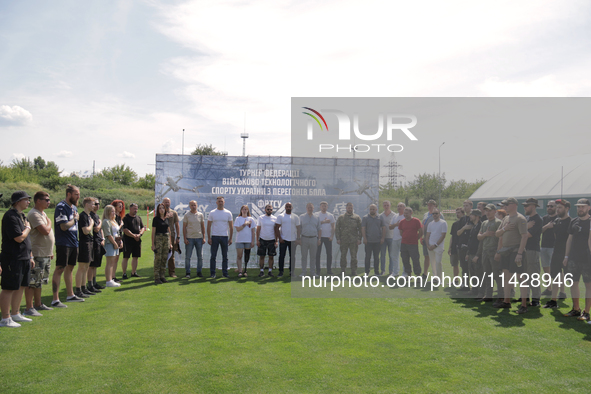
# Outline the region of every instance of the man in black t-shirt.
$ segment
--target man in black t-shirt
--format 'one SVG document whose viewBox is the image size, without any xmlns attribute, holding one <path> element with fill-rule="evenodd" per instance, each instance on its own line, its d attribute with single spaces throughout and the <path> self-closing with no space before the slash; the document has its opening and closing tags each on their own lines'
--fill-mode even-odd
<svg viewBox="0 0 591 394">
<path fill-rule="evenodd" d="M 83 206 L 84 210 L 80 213 L 78 223 L 78 228 L 80 231 L 78 233 L 79 242 L 78 251 L 78 267 L 75 278 L 76 282 L 76 287 L 73 293 L 80 298 L 87 298 L 91 295 L 97 294 L 86 288 L 85 283 L 86 285 L 87 274 L 90 264 L 93 260 L 93 254 L 94 250 L 93 245 L 93 233 L 94 221 L 90 215 L 93 205 L 95 199 L 92 197 L 86 197 L 83 201 Z"/>
<path fill-rule="evenodd" d="M 480 278 L 482 275 L 482 265 L 480 257 L 478 253 L 479 246 L 481 241 L 478 240 L 478 235 L 481 228 L 481 211 L 477 209 L 471 211 L 469 218 L 473 227 L 469 230 L 468 247 L 467 254 L 465 258 L 468 265 L 469 277 L 475 276 Z M 477 296 L 482 288 L 476 287 L 472 287 L 472 295 Z M 482 298 L 484 294 L 480 294 L 480 298 Z"/>
<path fill-rule="evenodd" d="M 540 306 L 540 300 L 541 294 L 539 280 L 541 280 L 540 271 L 540 239 L 542 231 L 543 223 L 542 219 L 536 210 L 539 206 L 537 198 L 528 198 L 523 204 L 527 218 L 528 238 L 525 250 L 525 261 L 528 277 L 530 278 L 526 293 L 526 297 L 528 297 L 530 287 L 532 295 L 531 306 Z M 538 275 L 537 280 L 532 281 L 534 274 Z"/>
<path fill-rule="evenodd" d="M 572 275 L 573 285 L 571 288 L 571 295 L 573 299 L 573 309 L 564 316 L 571 316 L 578 317 L 579 320 L 589 321 L 589 311 L 591 307 L 591 268 L 589 252 L 589 238 L 591 222 L 589 212 L 591 205 L 588 199 L 579 199 L 576 205 L 578 217 L 572 219 L 569 228 L 569 235 L 566 246 L 565 256 L 563 262 L 567 267 L 568 274 Z M 581 312 L 579 301 L 580 293 L 579 282 L 581 275 L 586 288 L 586 300 L 584 312 Z"/>
<path fill-rule="evenodd" d="M 124 247 L 122 265 L 123 274 L 122 279 L 128 279 L 126 272 L 129 258 L 132 257 L 132 270 L 131 277 L 141 277 L 137 273 L 138 259 L 141 255 L 141 237 L 145 230 L 142 220 L 137 214 L 138 206 L 135 202 L 130 205 L 130 211 L 123 219 Z"/>
<path fill-rule="evenodd" d="M 29 206 L 31 197 L 24 191 L 16 191 L 11 198 L 12 206 L 4 215 L 2 219 L 2 244 L 0 273 L 2 273 L 0 284 L 2 290 L 0 294 L 0 308 L 1 314 L 0 327 L 20 327 L 19 322 L 31 322 L 32 320 L 21 315 L 20 308 L 24 288 L 28 286 L 30 281 L 30 269 L 34 267 L 34 263 L 29 235 L 31 227 L 22 211 Z"/>
<path fill-rule="evenodd" d="M 97 213 L 100 206 L 99 200 L 95 198 L 92 205 L 92 209 L 89 216 L 92 218 L 94 223 L 93 232 L 93 259 L 89 266 L 87 277 L 87 289 L 95 293 L 100 293 L 104 287 L 96 283 L 96 269 L 102 265 L 102 261 L 104 244 L 104 239 L 101 227 L 101 221 Z"/>
<path fill-rule="evenodd" d="M 456 208 L 456 216 L 458 220 L 453 223 L 450 232 L 451 238 L 450 240 L 448 253 L 450 257 L 450 262 L 453 269 L 453 273 L 454 277 L 458 276 L 459 274 L 458 239 L 459 239 L 457 233 L 462 225 L 463 219 L 465 213 L 463 208 Z"/>
<path fill-rule="evenodd" d="M 470 215 L 472 211 L 473 203 L 469 200 L 465 200 L 463 203 L 463 207 L 465 214 L 463 218 L 459 220 L 460 224 L 458 226 L 459 228 L 457 232 L 458 239 L 457 244 L 459 264 L 462 270 L 462 275 L 469 275 L 469 264 L 466 259 L 468 252 L 468 243 L 470 235 L 470 231 L 473 227 L 473 224 L 470 219 Z M 465 286 L 458 290 L 468 291 L 470 287 Z"/>
<path fill-rule="evenodd" d="M 566 272 L 566 266 L 562 264 L 565 256 L 566 245 L 569 235 L 568 230 L 570 226 L 571 219 L 568 214 L 570 207 L 570 203 L 562 198 L 555 201 L 556 209 L 556 219 L 547 225 L 553 230 L 555 240 L 550 265 L 550 273 L 552 281 L 552 299 L 545 304 L 544 308 L 557 308 L 557 298 L 566 299 L 564 280 L 564 275 Z M 560 280 L 561 284 L 555 283 L 556 278 Z"/>
<path fill-rule="evenodd" d="M 550 268 L 553 251 L 555 242 L 555 238 L 553 224 L 557 217 L 556 210 L 556 203 L 553 199 L 547 202 L 547 215 L 541 218 L 543 222 L 540 252 L 540 256 L 542 268 L 544 272 L 550 274 L 551 269 Z M 540 295 L 547 296 L 551 295 L 551 285 Z"/>
</svg>

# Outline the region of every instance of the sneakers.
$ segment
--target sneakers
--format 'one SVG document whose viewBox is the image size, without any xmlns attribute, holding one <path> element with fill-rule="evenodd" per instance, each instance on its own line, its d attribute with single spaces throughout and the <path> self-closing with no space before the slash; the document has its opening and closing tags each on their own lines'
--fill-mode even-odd
<svg viewBox="0 0 591 394">
<path fill-rule="evenodd" d="M 9 318 L 4 319 L 0 320 L 0 327 L 7 327 L 14 328 L 21 327 L 21 325 L 15 322 L 9 317 Z"/>
<path fill-rule="evenodd" d="M 549 296 L 553 293 L 552 292 L 551 288 L 548 288 L 540 294 L 543 296 Z"/>
<path fill-rule="evenodd" d="M 83 291 L 77 291 L 79 292 L 75 292 L 74 295 L 75 297 L 83 299 L 85 298 L 89 298 L 89 295 L 87 295 L 83 293 L 81 292 Z M 68 302 L 68 299 L 71 297 L 68 297 L 67 300 Z"/>
<path fill-rule="evenodd" d="M 175 273 L 171 273 L 168 275 L 172 278 L 177 278 L 177 275 Z"/>
<path fill-rule="evenodd" d="M 191 278 L 190 274 L 186 274 L 184 278 L 186 279 L 190 279 Z"/>
<path fill-rule="evenodd" d="M 61 301 L 57 300 L 58 301 L 52 301 L 51 306 L 51 307 L 56 308 L 67 308 L 67 305 L 63 304 Z"/>
<path fill-rule="evenodd" d="M 262 271 L 261 270 L 258 276 L 260 277 L 264 277 L 264 272 Z"/>
<path fill-rule="evenodd" d="M 557 302 L 558 301 L 550 300 L 545 304 L 543 308 L 556 308 L 558 307 Z"/>
<path fill-rule="evenodd" d="M 122 280 L 124 280 L 129 279 L 126 273 L 125 272 L 122 276 Z"/>
<path fill-rule="evenodd" d="M 100 285 L 97 283 L 93 283 L 93 288 L 99 290 L 105 289 L 105 287 Z"/>
<path fill-rule="evenodd" d="M 524 306 L 522 304 L 516 312 L 518 314 L 524 314 L 528 312 L 528 310 L 527 306 Z"/>
<path fill-rule="evenodd" d="M 203 277 L 202 272 L 197 272 L 197 277 Z"/>
<path fill-rule="evenodd" d="M 11 319 L 15 322 L 32 322 L 32 319 L 28 318 L 25 317 L 20 314 L 20 311 L 18 314 L 12 315 L 11 314 Z"/>
<path fill-rule="evenodd" d="M 87 288 L 83 288 L 85 289 L 81 290 L 83 294 L 91 296 L 89 295 L 95 295 L 97 294 L 93 292 L 89 289 Z"/>
<path fill-rule="evenodd" d="M 66 299 L 66 302 L 83 302 L 85 301 L 84 298 L 78 297 L 76 294 L 72 296 L 68 296 Z M 87 295 L 86 297 L 88 297 Z"/>
<path fill-rule="evenodd" d="M 590 316 L 588 312 L 583 312 L 577 319 L 577 320 L 584 321 L 588 321 L 590 320 Z"/>
<path fill-rule="evenodd" d="M 540 305 L 539 299 L 533 298 L 532 299 L 532 300 L 530 304 L 533 307 L 539 307 Z"/>
<path fill-rule="evenodd" d="M 278 277 L 282 277 L 283 275 L 283 271 L 279 271 L 278 276 Z"/>
<path fill-rule="evenodd" d="M 91 285 L 87 286 L 87 289 L 91 292 L 95 294 L 99 293 L 103 292 L 102 291 L 94 287 L 94 285 Z"/>
<path fill-rule="evenodd" d="M 111 281 L 106 282 L 106 287 L 120 287 L 121 285 L 113 280 L 109 280 Z"/>
<path fill-rule="evenodd" d="M 223 273 L 222 276 L 225 278 L 229 278 L 229 275 L 227 273 Z"/>
<path fill-rule="evenodd" d="M 581 312 L 580 308 L 579 310 L 572 309 L 572 310 L 565 314 L 563 315 L 566 317 L 577 317 L 581 316 Z"/>
<path fill-rule="evenodd" d="M 42 314 L 38 312 L 35 308 L 31 308 L 29 309 L 25 309 L 24 311 L 24 315 L 29 316 L 42 316 Z"/>
<path fill-rule="evenodd" d="M 511 308 L 511 303 L 502 302 L 498 302 L 492 305 L 497 308 L 501 308 L 505 309 L 507 308 Z"/>
<path fill-rule="evenodd" d="M 134 273 L 133 274 L 132 272 L 131 277 L 135 277 L 137 278 L 142 277 L 138 274 L 137 273 L 137 272 Z"/>
<path fill-rule="evenodd" d="M 45 306 L 46 305 L 42 304 L 39 306 L 34 308 L 38 311 L 41 310 L 53 310 L 53 308 Z"/>
<path fill-rule="evenodd" d="M 117 283 L 120 283 L 122 281 L 116 278 L 113 278 L 112 280 Z"/>
<path fill-rule="evenodd" d="M 211 274 L 210 277 L 210 279 L 216 279 L 216 274 Z"/>
<path fill-rule="evenodd" d="M 269 270 L 267 276 L 273 278 L 274 278 L 274 274 L 273 276 L 272 271 Z"/>
</svg>

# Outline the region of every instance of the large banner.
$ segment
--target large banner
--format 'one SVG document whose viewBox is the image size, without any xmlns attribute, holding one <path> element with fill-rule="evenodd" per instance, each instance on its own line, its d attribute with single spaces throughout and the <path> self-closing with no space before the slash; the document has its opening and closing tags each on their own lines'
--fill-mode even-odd
<svg viewBox="0 0 591 394">
<path fill-rule="evenodd" d="M 198 210 L 204 214 L 206 221 L 210 211 L 216 208 L 216 196 L 224 196 L 226 209 L 230 210 L 235 219 L 242 205 L 248 205 L 252 215 L 255 219 L 264 214 L 264 207 L 268 204 L 272 205 L 276 216 L 284 212 L 286 203 L 291 201 L 294 213 L 299 215 L 306 212 L 306 204 L 311 201 L 318 212 L 320 201 L 326 201 L 329 205 L 328 211 L 334 214 L 335 218 L 345 212 L 345 204 L 351 201 L 354 205 L 356 214 L 366 215 L 370 204 L 379 202 L 379 160 L 371 159 L 343 159 L 258 156 L 244 157 L 222 156 L 167 155 L 159 154 L 156 157 L 156 204 L 160 203 L 164 198 L 170 198 L 172 207 L 178 214 L 181 220 L 189 209 L 189 202 L 194 199 L 198 204 Z M 209 267 L 209 247 L 203 247 L 204 267 Z M 235 248 L 231 246 L 229 252 L 230 267 L 235 267 Z M 184 256 L 176 255 L 176 264 L 179 268 L 184 266 Z M 333 255 L 333 261 L 338 258 L 336 246 Z M 197 259 L 193 256 L 191 265 L 195 268 Z"/>
</svg>

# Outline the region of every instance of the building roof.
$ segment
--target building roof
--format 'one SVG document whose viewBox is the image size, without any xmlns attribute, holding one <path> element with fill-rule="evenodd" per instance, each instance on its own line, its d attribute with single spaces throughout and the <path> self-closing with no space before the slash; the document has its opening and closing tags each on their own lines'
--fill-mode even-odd
<svg viewBox="0 0 591 394">
<path fill-rule="evenodd" d="M 501 200 L 508 197 L 523 198 L 533 197 L 538 198 L 582 197 L 591 196 L 591 166 L 591 154 L 588 154 L 544 161 L 525 163 L 503 171 L 486 182 L 471 195 L 470 200 Z"/>
</svg>

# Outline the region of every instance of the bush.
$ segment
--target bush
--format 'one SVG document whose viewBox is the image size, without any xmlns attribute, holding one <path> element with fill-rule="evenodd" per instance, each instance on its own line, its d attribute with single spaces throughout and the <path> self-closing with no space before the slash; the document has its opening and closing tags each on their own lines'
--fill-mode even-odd
<svg viewBox="0 0 591 394">
<path fill-rule="evenodd" d="M 413 210 L 414 211 L 418 212 L 420 209 L 421 205 L 421 201 L 417 200 L 414 200 L 410 201 L 410 206 Z"/>
</svg>

